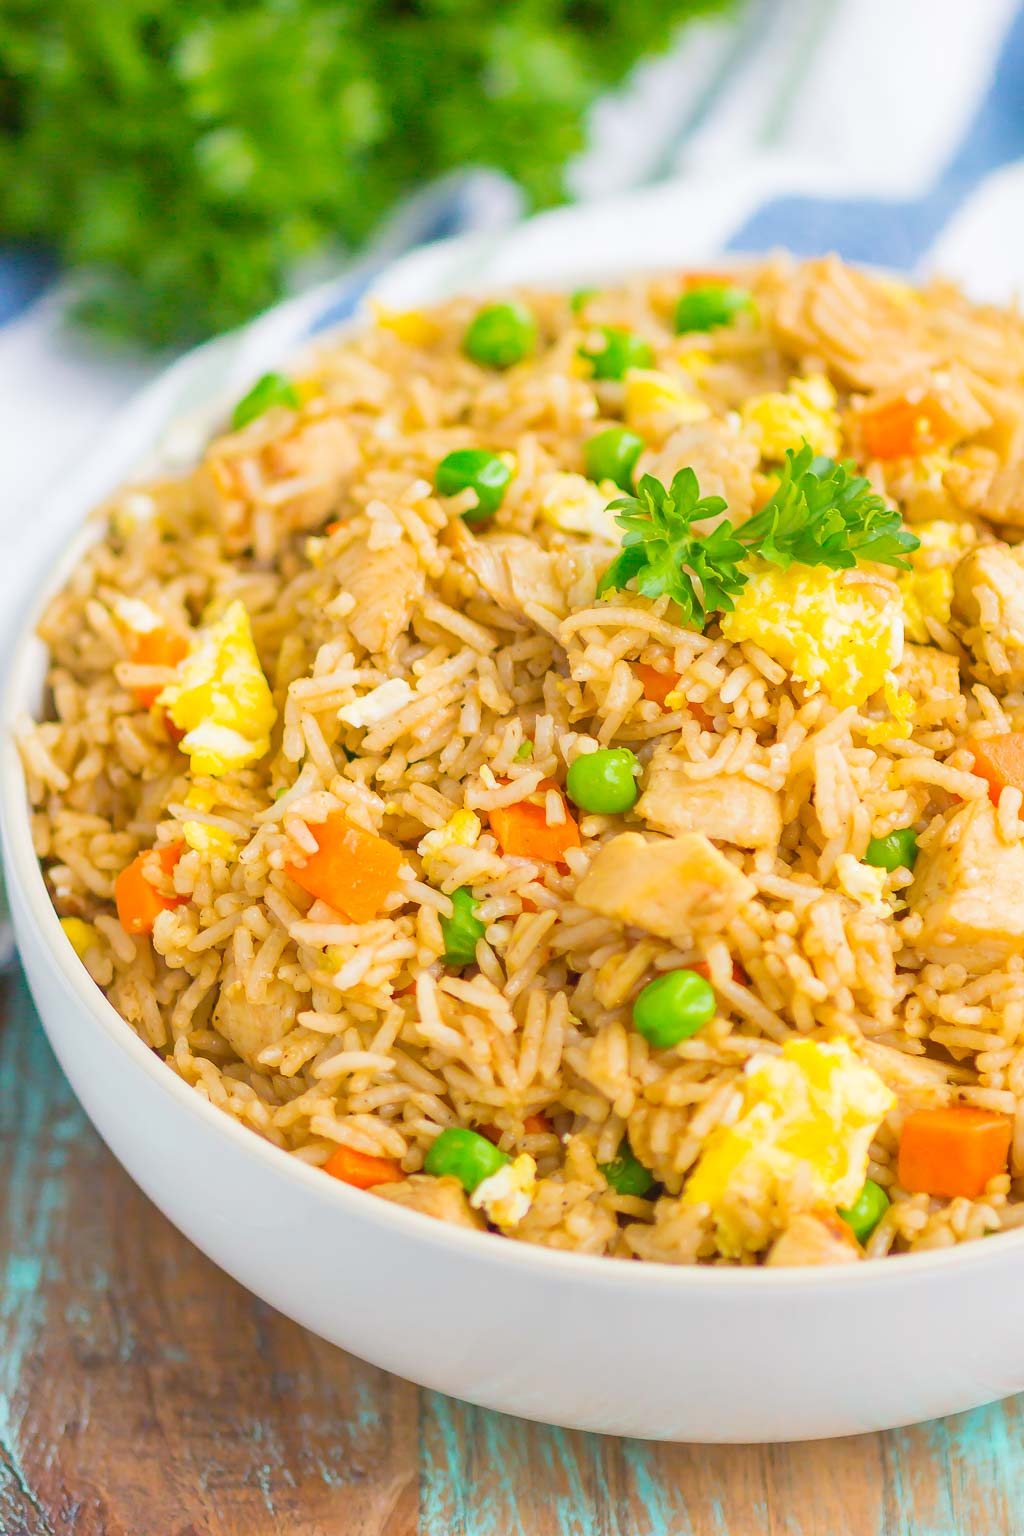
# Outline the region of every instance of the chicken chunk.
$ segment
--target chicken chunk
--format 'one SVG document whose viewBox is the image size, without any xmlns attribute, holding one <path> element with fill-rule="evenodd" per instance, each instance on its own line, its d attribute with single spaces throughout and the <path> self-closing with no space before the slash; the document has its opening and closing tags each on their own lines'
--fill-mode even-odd
<svg viewBox="0 0 1024 1536">
<path fill-rule="evenodd" d="M 1024 547 L 1012 548 L 1000 543 L 976 546 L 963 556 L 954 570 L 952 615 L 954 628 L 971 654 L 973 675 L 1001 695 L 1024 688 Z"/>
<path fill-rule="evenodd" d="M 409 624 L 414 610 L 424 591 L 424 573 L 410 544 L 402 539 L 384 548 L 370 549 L 367 537 L 358 537 L 344 547 L 334 562 L 334 572 L 342 589 L 354 597 L 356 605 L 348 621 L 353 635 L 372 655 L 386 652 Z"/>
<path fill-rule="evenodd" d="M 987 796 L 964 804 L 950 814 L 943 838 L 920 853 L 911 890 L 911 906 L 924 922 L 913 947 L 928 959 L 940 963 L 962 962 L 972 969 L 994 964 L 1020 953 L 1024 939 L 1024 843 L 1005 844 L 999 834 L 994 807 Z"/>
<path fill-rule="evenodd" d="M 981 517 L 1003 529 L 1017 531 L 1024 530 L 1024 461 L 1018 460 L 998 467 L 955 465 L 945 472 L 944 482 L 959 505 L 973 516 Z"/>
<path fill-rule="evenodd" d="M 960 672 L 957 658 L 932 646 L 909 644 L 905 645 L 901 663 L 896 672 L 898 690 L 909 692 L 914 702 L 914 724 L 917 729 L 930 729 L 940 726 L 947 726 L 957 731 L 963 730 L 966 719 L 966 704 L 960 689 Z"/>
<path fill-rule="evenodd" d="M 570 551 L 546 551 L 532 540 L 516 534 L 498 534 L 476 538 L 460 523 L 450 534 L 461 557 L 483 589 L 502 610 L 554 636 L 570 609 L 592 600 L 598 574 L 608 560 L 607 546 L 580 546 Z M 578 593 L 572 590 L 578 581 L 583 587 Z"/>
<path fill-rule="evenodd" d="M 225 1038 L 241 1059 L 255 1066 L 260 1053 L 283 1038 L 295 1025 L 295 1017 L 301 1003 L 298 995 L 288 983 L 275 977 L 267 985 L 263 1002 L 250 1002 L 233 964 L 229 960 L 212 1017 L 212 1024 Z"/>
<path fill-rule="evenodd" d="M 483 1230 L 486 1224 L 482 1216 L 471 1208 L 464 1187 L 453 1177 L 436 1178 L 423 1175 L 413 1175 L 402 1181 L 374 1186 L 372 1192 L 375 1196 L 455 1225 Z"/>
<path fill-rule="evenodd" d="M 856 1262 L 864 1255 L 850 1228 L 835 1212 L 823 1208 L 818 1211 L 802 1212 L 796 1215 L 771 1248 L 766 1261 L 767 1266 L 787 1267 Z"/>
<path fill-rule="evenodd" d="M 759 450 L 751 441 L 720 421 L 689 423 L 677 429 L 658 452 L 643 461 L 641 467 L 668 485 L 677 471 L 684 467 L 691 467 L 697 476 L 702 496 L 722 496 L 728 504 L 728 514 L 734 523 L 745 520 L 752 510 L 753 492 L 753 475 L 759 461 Z M 696 525 L 701 531 L 720 519 L 709 519 Z"/>
<path fill-rule="evenodd" d="M 655 829 L 674 835 L 700 831 L 709 839 L 752 850 L 777 846 L 783 829 L 778 793 L 739 775 L 720 775 L 713 780 L 696 781 L 687 777 L 681 763 L 663 758 L 652 763 L 646 790 L 636 805 L 636 813 Z"/>
<path fill-rule="evenodd" d="M 334 417 L 298 424 L 288 436 L 248 449 L 244 440 L 232 438 L 216 444 L 195 479 L 200 501 L 221 532 L 229 551 L 244 549 L 258 531 L 257 506 L 263 501 L 271 508 L 274 528 L 283 533 L 317 528 L 337 505 L 344 485 L 361 461 L 353 430 L 343 421 Z M 272 501 L 265 493 L 273 487 Z"/>
<path fill-rule="evenodd" d="M 621 833 L 601 848 L 577 888 L 576 899 L 583 907 L 665 938 L 720 931 L 754 894 L 754 885 L 699 832 L 649 841 L 636 833 Z"/>
</svg>

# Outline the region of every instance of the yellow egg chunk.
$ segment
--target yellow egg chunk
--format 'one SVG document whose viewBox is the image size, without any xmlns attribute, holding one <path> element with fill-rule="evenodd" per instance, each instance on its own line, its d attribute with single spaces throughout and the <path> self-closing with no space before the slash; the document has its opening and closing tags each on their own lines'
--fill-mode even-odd
<svg viewBox="0 0 1024 1536">
<path fill-rule="evenodd" d="M 470 1203 L 475 1209 L 482 1210 L 490 1221 L 504 1231 L 515 1229 L 527 1213 L 535 1196 L 537 1185 L 535 1159 L 525 1152 L 502 1167 L 494 1174 L 478 1183 L 470 1198 Z"/>
<path fill-rule="evenodd" d="M 417 310 L 400 311 L 392 310 L 376 301 L 371 306 L 377 324 L 380 328 L 389 330 L 405 343 L 415 346 L 429 345 L 440 337 L 441 330 L 436 321 L 426 314 Z"/>
<path fill-rule="evenodd" d="M 615 514 L 607 510 L 609 502 L 622 494 L 614 483 L 606 481 L 598 485 L 575 473 L 555 472 L 546 477 L 539 507 L 539 517 L 560 531 L 600 538 L 616 545 L 621 538 L 621 530 L 615 521 Z"/>
<path fill-rule="evenodd" d="M 65 917 L 60 919 L 60 925 L 79 959 L 83 960 L 90 947 L 98 942 L 99 936 L 95 927 L 81 918 L 73 917 Z"/>
<path fill-rule="evenodd" d="M 921 547 L 910 555 L 912 569 L 897 578 L 903 602 L 905 626 L 908 638 L 919 644 L 931 643 L 933 637 L 925 621 L 930 617 L 943 626 L 949 625 L 953 592 L 952 568 L 961 552 L 973 542 L 973 532 L 960 524 L 943 519 L 916 524 L 913 530 L 921 541 Z"/>
<path fill-rule="evenodd" d="M 737 598 L 734 610 L 721 618 L 722 635 L 733 642 L 752 641 L 813 692 L 823 691 L 836 706 L 860 705 L 885 684 L 886 674 L 899 665 L 903 652 L 903 610 L 897 594 L 880 582 L 846 581 L 847 573 L 820 566 L 791 566 L 787 572 L 760 562 L 755 568 L 747 585 Z"/>
<path fill-rule="evenodd" d="M 836 393 L 830 381 L 823 375 L 811 375 L 805 378 L 791 379 L 787 392 L 772 392 L 753 397 L 744 404 L 741 414 L 744 422 L 755 428 L 759 436 L 762 458 L 783 461 L 788 449 L 798 450 L 803 440 L 808 442 L 816 454 L 837 458 L 841 448 L 840 422 L 836 409 Z"/>
<path fill-rule="evenodd" d="M 668 374 L 658 371 L 631 368 L 626 372 L 624 384 L 624 417 L 628 426 L 645 436 L 664 434 L 675 426 L 707 419 L 711 413 L 706 403 Z"/>
<path fill-rule="evenodd" d="M 218 857 L 230 860 L 234 858 L 236 851 L 235 841 L 227 830 L 191 820 L 183 823 L 182 830 L 184 839 L 188 847 L 201 854 L 210 857 Z"/>
<path fill-rule="evenodd" d="M 709 1204 L 715 1221 L 717 1241 L 724 1255 L 737 1258 L 746 1248 L 744 1212 L 768 1206 L 773 1212 L 773 1225 L 781 1229 L 797 1211 L 821 1204 L 839 1208 L 852 1206 L 866 1180 L 869 1148 L 883 1118 L 895 1104 L 895 1097 L 875 1071 L 856 1057 L 847 1042 L 818 1043 L 800 1038 L 786 1043 L 780 1056 L 758 1055 L 749 1060 L 742 1083 L 743 1103 L 737 1121 L 712 1131 L 682 1193 L 683 1204 Z"/>
<path fill-rule="evenodd" d="M 432 863 L 444 849 L 452 847 L 473 847 L 477 843 L 482 829 L 479 817 L 473 811 L 459 810 L 441 828 L 428 832 L 420 841 L 417 849 L 428 872 Z"/>
<path fill-rule="evenodd" d="M 191 759 L 192 772 L 218 777 L 253 763 L 268 753 L 270 732 L 276 720 L 276 709 L 254 645 L 248 613 L 241 601 L 232 602 L 220 619 L 200 632 L 197 645 L 180 665 L 175 680 L 160 693 L 157 702 L 167 710 L 175 726 L 186 733 L 179 746 Z"/>
</svg>

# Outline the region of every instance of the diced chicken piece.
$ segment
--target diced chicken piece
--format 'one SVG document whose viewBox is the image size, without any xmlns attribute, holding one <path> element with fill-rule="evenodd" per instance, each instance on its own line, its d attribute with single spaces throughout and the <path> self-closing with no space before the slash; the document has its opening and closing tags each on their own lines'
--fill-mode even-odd
<svg viewBox="0 0 1024 1536">
<path fill-rule="evenodd" d="M 1024 529 L 1024 461 L 1018 460 L 998 467 L 986 466 L 953 465 L 945 473 L 944 482 L 959 505 L 973 516 L 981 517 L 1003 529 L 1016 531 Z"/>
<path fill-rule="evenodd" d="M 236 972 L 233 962 L 228 961 L 212 1017 L 212 1026 L 222 1034 L 241 1059 L 256 1066 L 259 1054 L 282 1039 L 295 1025 L 295 1015 L 302 1005 L 298 995 L 288 983 L 274 976 L 268 984 L 261 1002 L 249 1002 L 243 985 Z"/>
<path fill-rule="evenodd" d="M 925 333 L 906 297 L 892 283 L 841 264 L 835 257 L 801 264 L 781 291 L 773 316 L 775 330 L 786 350 L 823 361 L 832 380 L 854 389 L 870 391 L 896 387 L 940 361 L 941 352 Z"/>
<path fill-rule="evenodd" d="M 940 963 L 962 962 L 974 970 L 1021 953 L 1024 942 L 1024 843 L 1007 844 L 1000 839 L 995 810 L 987 795 L 962 805 L 950 815 L 945 833 L 938 843 L 922 852 L 917 862 L 911 894 L 912 909 L 923 919 L 923 926 L 912 946 L 928 959 Z"/>
<path fill-rule="evenodd" d="M 638 833 L 622 833 L 601 848 L 577 888 L 576 899 L 583 907 L 665 938 L 720 931 L 754 894 L 754 886 L 703 834 L 689 833 L 676 837 L 648 841 Z"/>
<path fill-rule="evenodd" d="M 217 444 L 195 478 L 200 501 L 219 527 L 230 550 L 243 549 L 253 538 L 255 506 L 272 487 L 275 493 L 265 504 L 272 509 L 274 525 L 284 533 L 316 528 L 337 505 L 343 487 L 360 462 L 358 445 L 350 426 L 339 418 L 331 417 L 299 424 L 287 437 L 252 447 L 251 452 L 222 451 Z"/>
<path fill-rule="evenodd" d="M 955 628 L 973 657 L 972 671 L 977 679 L 1001 694 L 1024 687 L 1024 547 L 1009 547 L 999 542 L 976 547 L 963 556 L 954 570 L 952 614 Z"/>
<path fill-rule="evenodd" d="M 453 1177 L 436 1178 L 423 1175 L 413 1175 L 399 1182 L 373 1186 L 372 1193 L 376 1196 L 455 1225 L 483 1230 L 486 1224 L 482 1216 L 471 1208 L 464 1187 Z"/>
<path fill-rule="evenodd" d="M 341 490 L 361 461 L 359 446 L 351 427 L 338 417 L 326 417 L 305 423 L 289 437 L 271 442 L 264 451 L 264 474 L 269 481 L 296 481 L 293 494 L 280 504 L 279 510 L 292 529 L 314 529 L 337 506 Z"/>
<path fill-rule="evenodd" d="M 734 523 L 745 520 L 752 510 L 753 494 L 753 475 L 759 463 L 759 450 L 752 442 L 725 423 L 718 420 L 685 424 L 674 432 L 659 451 L 643 459 L 640 467 L 668 485 L 677 471 L 684 467 L 691 467 L 697 476 L 702 496 L 722 496 L 728 504 L 728 515 Z M 695 526 L 701 531 L 711 528 L 719 519 L 706 519 Z"/>
<path fill-rule="evenodd" d="M 482 588 L 502 610 L 548 633 L 556 635 L 560 622 L 575 605 L 592 599 L 598 574 L 608 562 L 607 545 L 578 547 L 570 551 L 546 551 L 530 539 L 514 534 L 496 534 L 477 538 L 458 520 L 449 534 L 459 554 Z M 571 588 L 580 581 L 586 590 L 576 595 Z"/>
<path fill-rule="evenodd" d="M 864 1255 L 850 1228 L 836 1213 L 826 1209 L 818 1211 L 798 1213 L 773 1245 L 766 1260 L 767 1266 L 790 1267 L 856 1262 Z"/>
<path fill-rule="evenodd" d="M 966 722 L 966 704 L 960 689 L 960 674 L 958 658 L 932 646 L 909 644 L 905 645 L 902 662 L 896 672 L 898 690 L 908 692 L 913 700 L 913 720 L 916 729 L 930 729 L 944 725 L 960 731 Z"/>
<path fill-rule="evenodd" d="M 353 635 L 372 655 L 386 652 L 410 623 L 414 610 L 424 591 L 424 573 L 410 544 L 402 539 L 384 548 L 370 549 L 367 537 L 357 537 L 343 548 L 333 563 L 334 572 L 342 589 L 355 599 L 355 606 L 348 620 Z"/>
<path fill-rule="evenodd" d="M 711 780 L 695 781 L 687 777 L 682 764 L 663 757 L 652 764 L 648 777 L 647 788 L 636 805 L 636 813 L 655 829 L 675 835 L 700 831 L 709 839 L 748 849 L 776 847 L 781 836 L 782 822 L 779 797 L 776 792 L 739 775 L 720 775 Z"/>
</svg>

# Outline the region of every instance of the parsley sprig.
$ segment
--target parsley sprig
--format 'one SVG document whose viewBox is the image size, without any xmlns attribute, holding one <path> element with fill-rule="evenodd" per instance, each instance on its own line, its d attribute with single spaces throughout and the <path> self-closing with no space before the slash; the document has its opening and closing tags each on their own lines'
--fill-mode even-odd
<svg viewBox="0 0 1024 1536">
<path fill-rule="evenodd" d="M 696 475 L 690 467 L 679 470 L 668 489 L 651 475 L 642 477 L 633 496 L 621 497 L 609 505 L 624 532 L 621 551 L 598 583 L 598 596 L 633 582 L 637 591 L 651 598 L 667 594 L 679 605 L 685 622 L 702 628 L 712 612 L 731 610 L 750 577 L 742 564 L 754 556 L 787 570 L 793 563 L 846 570 L 865 560 L 908 570 L 907 555 L 919 547 L 919 539 L 902 526 L 901 515 L 871 490 L 868 480 L 853 473 L 853 464 L 817 456 L 806 442 L 798 451 L 789 450 L 775 491 L 761 510 L 737 528 L 724 517 L 707 533 L 696 532 L 695 525 L 728 511 L 722 497 L 701 497 Z"/>
</svg>

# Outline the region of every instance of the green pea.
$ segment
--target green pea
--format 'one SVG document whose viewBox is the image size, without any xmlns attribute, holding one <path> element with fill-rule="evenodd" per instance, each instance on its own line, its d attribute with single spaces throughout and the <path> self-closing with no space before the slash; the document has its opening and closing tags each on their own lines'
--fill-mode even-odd
<svg viewBox="0 0 1024 1536">
<path fill-rule="evenodd" d="M 644 1197 L 654 1188 L 656 1182 L 651 1172 L 634 1155 L 627 1139 L 623 1139 L 614 1161 L 598 1165 L 609 1186 L 620 1194 Z"/>
<path fill-rule="evenodd" d="M 879 1224 L 890 1204 L 887 1194 L 878 1184 L 869 1179 L 865 1183 L 853 1205 L 847 1209 L 838 1209 L 838 1215 L 850 1228 L 859 1242 L 864 1243 Z"/>
<path fill-rule="evenodd" d="M 595 351 L 579 348 L 579 355 L 591 363 L 593 378 L 600 380 L 621 380 L 629 368 L 643 369 L 651 367 L 655 356 L 648 343 L 634 333 L 620 327 L 604 326 L 599 329 L 604 339 L 604 346 Z"/>
<path fill-rule="evenodd" d="M 570 297 L 570 309 L 574 315 L 578 315 L 584 310 L 591 299 L 597 296 L 599 289 L 583 287 L 574 291 Z"/>
<path fill-rule="evenodd" d="M 912 870 L 918 855 L 917 836 L 910 827 L 896 830 L 884 837 L 871 839 L 864 856 L 864 862 L 874 867 L 881 868 L 890 872 L 902 867 Z"/>
<path fill-rule="evenodd" d="M 637 461 L 645 446 L 641 438 L 623 427 L 613 426 L 597 434 L 588 440 L 584 446 L 585 471 L 588 478 L 596 482 L 611 480 L 625 492 L 631 493 L 633 489 L 634 471 Z"/>
<path fill-rule="evenodd" d="M 675 330 L 677 334 L 707 331 L 732 324 L 740 313 L 754 310 L 753 298 L 748 290 L 735 286 L 712 283 L 691 288 L 678 299 L 675 314 Z"/>
<path fill-rule="evenodd" d="M 576 758 L 568 770 L 566 788 L 568 796 L 579 809 L 592 814 L 620 814 L 631 809 L 638 797 L 637 777 L 641 771 L 639 761 L 633 752 L 625 748 L 600 749 Z"/>
<path fill-rule="evenodd" d="M 513 761 L 520 762 L 532 759 L 534 752 L 534 743 L 530 740 L 526 739 L 521 744 L 514 756 Z"/>
<path fill-rule="evenodd" d="M 297 410 L 301 402 L 293 383 L 284 374 L 271 372 L 262 376 L 245 396 L 235 406 L 232 418 L 233 431 L 239 431 L 270 408 L 277 405 Z"/>
<path fill-rule="evenodd" d="M 473 490 L 478 498 L 476 508 L 463 513 L 464 520 L 471 523 L 487 520 L 500 508 L 513 474 L 507 463 L 497 454 L 485 449 L 466 448 L 452 451 L 441 460 L 435 471 L 435 487 L 439 494 L 448 497 L 454 496 L 468 488 Z"/>
<path fill-rule="evenodd" d="M 436 1177 L 453 1176 L 461 1182 L 467 1193 L 472 1193 L 483 1180 L 490 1177 L 511 1160 L 508 1156 L 483 1136 L 467 1128 L 448 1128 L 440 1133 L 425 1156 L 424 1168 L 427 1173 Z"/>
<path fill-rule="evenodd" d="M 440 922 L 445 944 L 443 958 L 446 963 L 453 966 L 466 966 L 475 963 L 477 942 L 484 933 L 486 925 L 475 916 L 477 902 L 468 886 L 455 889 L 451 896 L 453 911 L 451 917 L 441 917 Z"/>
<path fill-rule="evenodd" d="M 663 974 L 645 986 L 634 1001 L 632 1013 L 634 1027 L 657 1049 L 668 1049 L 698 1033 L 714 1016 L 716 1005 L 714 992 L 708 981 L 694 971 L 682 969 Z"/>
<path fill-rule="evenodd" d="M 487 306 L 479 311 L 468 326 L 463 339 L 463 348 L 467 356 L 482 366 L 504 370 L 523 360 L 535 350 L 537 338 L 537 327 L 535 318 L 525 306 L 516 301 Z"/>
</svg>

